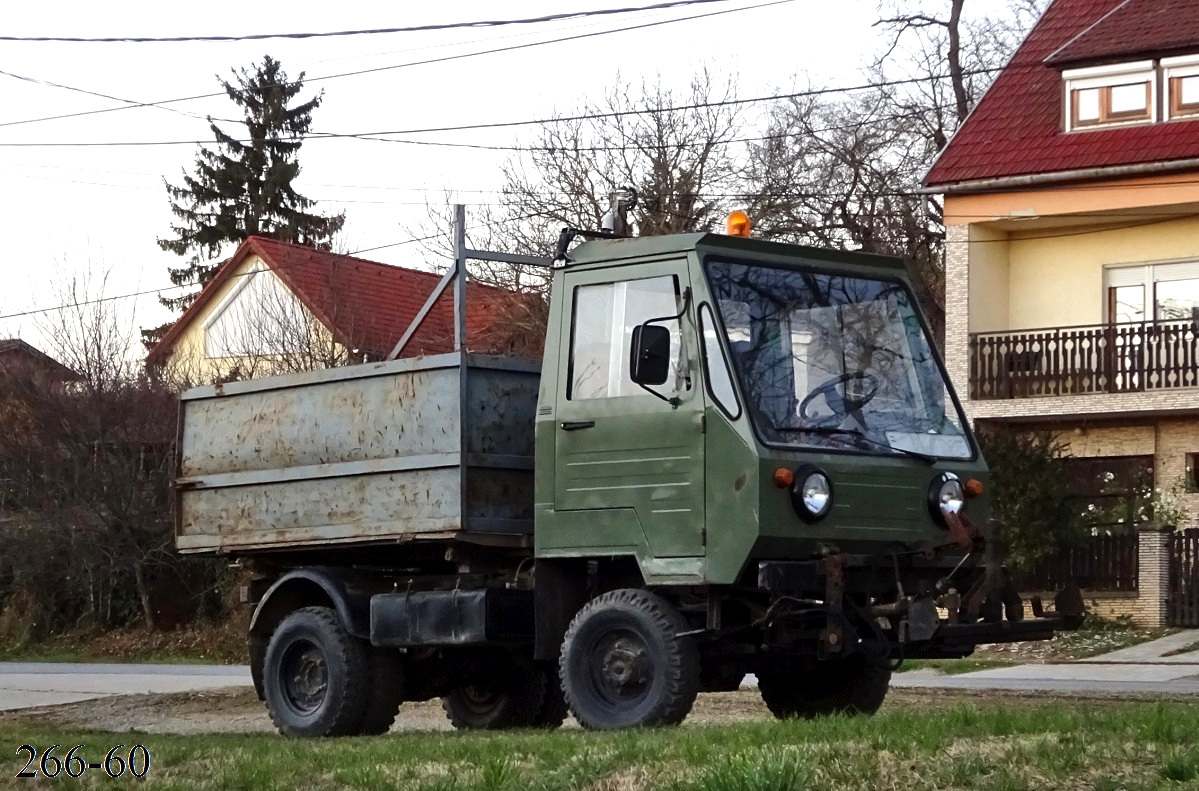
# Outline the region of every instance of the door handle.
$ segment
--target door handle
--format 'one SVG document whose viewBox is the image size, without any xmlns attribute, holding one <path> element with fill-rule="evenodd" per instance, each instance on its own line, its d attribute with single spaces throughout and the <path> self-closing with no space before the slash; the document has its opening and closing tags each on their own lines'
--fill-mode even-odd
<svg viewBox="0 0 1199 791">
<path fill-rule="evenodd" d="M 592 420 L 586 420 L 582 421 L 564 421 L 560 424 L 562 429 L 568 431 L 572 431 L 590 428 L 594 427 L 596 421 Z"/>
</svg>

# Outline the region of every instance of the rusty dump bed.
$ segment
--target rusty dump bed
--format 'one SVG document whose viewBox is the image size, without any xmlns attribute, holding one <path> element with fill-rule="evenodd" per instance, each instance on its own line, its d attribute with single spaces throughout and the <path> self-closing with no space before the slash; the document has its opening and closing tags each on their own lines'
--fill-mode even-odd
<svg viewBox="0 0 1199 791">
<path fill-rule="evenodd" d="M 523 535 L 532 533 L 534 426 L 540 367 L 527 361 L 453 353 L 196 388 L 182 395 L 179 442 L 176 539 L 179 550 L 186 553 L 233 553 L 347 544 L 390 543 L 420 537 L 454 537 L 459 531 Z"/>
</svg>

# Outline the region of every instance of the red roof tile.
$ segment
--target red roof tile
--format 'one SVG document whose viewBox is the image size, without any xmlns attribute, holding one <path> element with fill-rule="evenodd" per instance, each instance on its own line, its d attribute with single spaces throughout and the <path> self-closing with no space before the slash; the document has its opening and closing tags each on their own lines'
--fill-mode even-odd
<svg viewBox="0 0 1199 791">
<path fill-rule="evenodd" d="M 1048 58 L 1047 62 L 1058 66 L 1116 59 L 1132 59 L 1140 54 L 1160 56 L 1192 51 L 1199 43 L 1199 7 L 1194 0 L 1125 0 L 1071 39 Z"/>
<path fill-rule="evenodd" d="M 441 275 L 388 265 L 261 237 L 249 237 L 221 267 L 197 297 L 146 358 L 149 363 L 162 362 L 181 334 L 248 255 L 257 254 L 331 332 L 340 343 L 378 360 L 391 351 L 441 279 Z M 451 286 L 439 299 L 405 349 L 403 356 L 443 353 L 453 349 L 453 299 Z M 480 347 L 472 340 L 486 335 L 493 320 L 512 299 L 529 302 L 529 295 L 518 295 L 481 284 L 468 283 L 467 320 L 468 348 Z"/>
<path fill-rule="evenodd" d="M 1118 7 L 1142 9 L 1147 28 L 1157 29 L 1153 1 L 1133 0 L 1054 0 L 1005 68 L 925 176 L 925 185 L 938 186 L 984 179 L 1199 158 L 1199 120 L 1182 121 L 1067 133 L 1062 130 L 1063 100 L 1062 77 L 1057 67 L 1044 64 L 1046 58 L 1089 29 L 1099 31 L 1098 21 Z M 1199 3 L 1164 0 L 1179 3 L 1174 19 L 1199 20 Z M 1124 17 L 1124 24 L 1133 25 L 1134 17 Z"/>
</svg>

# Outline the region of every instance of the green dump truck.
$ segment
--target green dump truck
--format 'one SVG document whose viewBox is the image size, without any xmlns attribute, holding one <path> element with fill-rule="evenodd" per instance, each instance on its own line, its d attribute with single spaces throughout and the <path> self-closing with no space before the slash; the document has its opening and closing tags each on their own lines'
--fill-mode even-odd
<svg viewBox="0 0 1199 791">
<path fill-rule="evenodd" d="M 471 354 L 463 347 L 467 258 L 530 263 L 532 258 L 467 250 L 458 211 L 455 263 L 395 352 L 453 282 L 458 352 L 197 388 L 183 395 L 176 489 L 179 551 L 235 558 L 255 576 L 242 593 L 254 608 L 248 638 L 255 686 L 282 733 L 295 736 L 366 734 L 387 731 L 402 702 L 439 698 L 457 728 L 554 727 L 570 713 L 587 729 L 679 724 L 700 691 L 733 691 L 752 673 L 767 707 L 779 717 L 875 711 L 883 701 L 894 665 L 906 658 L 967 656 L 980 643 L 1045 639 L 1078 623 L 1084 612 L 1078 589 L 1070 586 L 1047 608 L 1034 599 L 1029 615 L 1008 579 L 988 523 L 988 471 L 933 345 L 900 260 L 708 233 L 634 239 L 566 230 L 554 261 L 544 359 L 537 363 Z"/>
</svg>

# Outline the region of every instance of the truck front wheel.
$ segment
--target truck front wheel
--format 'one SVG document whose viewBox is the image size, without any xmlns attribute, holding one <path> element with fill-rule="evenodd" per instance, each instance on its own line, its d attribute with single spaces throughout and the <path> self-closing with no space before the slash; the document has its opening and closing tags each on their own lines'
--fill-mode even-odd
<svg viewBox="0 0 1199 791">
<path fill-rule="evenodd" d="M 763 671 L 758 677 L 760 693 L 769 710 L 778 718 L 812 718 L 839 713 L 850 714 L 872 714 L 879 709 L 888 691 L 891 672 L 887 667 L 860 657 L 820 662 L 811 671 Z"/>
<path fill-rule="evenodd" d="M 525 659 L 509 656 L 480 664 L 476 677 L 442 697 L 442 706 L 453 726 L 460 730 L 495 730 L 536 726 L 544 704 L 546 691 L 545 677 Z"/>
<path fill-rule="evenodd" d="M 308 607 L 294 611 L 282 620 L 270 638 L 264 661 L 264 697 L 272 720 L 282 734 L 297 737 L 322 737 L 346 735 L 357 732 L 365 715 L 369 691 L 368 654 L 366 646 L 346 631 L 333 611 L 326 607 Z"/>
<path fill-rule="evenodd" d="M 681 635 L 689 629 L 685 620 L 664 598 L 642 589 L 621 589 L 601 595 L 582 608 L 573 619 L 565 636 L 560 663 L 561 684 L 571 713 L 585 728 L 600 729 L 678 724 L 688 715 L 699 689 L 700 661 L 694 641 Z"/>
</svg>

